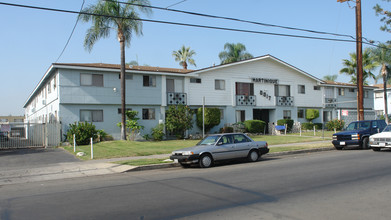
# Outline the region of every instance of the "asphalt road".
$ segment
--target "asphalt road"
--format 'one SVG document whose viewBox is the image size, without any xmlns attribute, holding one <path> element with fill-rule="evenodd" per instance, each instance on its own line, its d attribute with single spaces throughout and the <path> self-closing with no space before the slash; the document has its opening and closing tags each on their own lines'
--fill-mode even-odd
<svg viewBox="0 0 391 220">
<path fill-rule="evenodd" d="M 388 210 L 391 202 L 391 151 L 374 152 L 370 150 L 344 150 L 313 153 L 301 155 L 267 158 L 255 163 L 236 163 L 205 169 L 195 168 L 189 169 L 175 168 L 110 175 L 13 185 L 5 185 L 0 188 L 0 220 L 15 219 L 312 219 L 355 219 L 391 219 L 391 215 Z"/>
</svg>

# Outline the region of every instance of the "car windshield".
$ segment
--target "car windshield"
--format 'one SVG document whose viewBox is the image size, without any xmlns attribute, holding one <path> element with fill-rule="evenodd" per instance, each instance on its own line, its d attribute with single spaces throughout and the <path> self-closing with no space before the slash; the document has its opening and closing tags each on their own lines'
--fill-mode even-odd
<svg viewBox="0 0 391 220">
<path fill-rule="evenodd" d="M 384 132 L 391 132 L 391 125 L 387 125 L 383 131 Z"/>
<path fill-rule="evenodd" d="M 354 122 L 350 123 L 346 129 L 348 131 L 361 130 L 365 130 L 370 128 L 370 123 L 369 121 L 366 121 L 362 122 Z"/>
<path fill-rule="evenodd" d="M 219 140 L 220 136 L 218 135 L 214 135 L 212 136 L 208 136 L 206 137 L 197 144 L 198 145 L 212 145 L 214 144 Z"/>
</svg>

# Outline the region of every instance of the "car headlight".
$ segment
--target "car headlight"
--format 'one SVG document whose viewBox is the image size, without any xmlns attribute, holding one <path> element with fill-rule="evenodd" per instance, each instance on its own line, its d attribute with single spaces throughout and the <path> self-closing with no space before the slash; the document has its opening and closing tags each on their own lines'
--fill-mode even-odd
<svg viewBox="0 0 391 220">
<path fill-rule="evenodd" d="M 182 152 L 182 155 L 186 156 L 191 155 L 195 154 L 194 153 L 190 151 L 186 151 Z"/>
<path fill-rule="evenodd" d="M 352 140 L 359 140 L 360 139 L 360 135 L 358 134 L 352 134 L 351 138 L 352 136 Z"/>
<path fill-rule="evenodd" d="M 337 140 L 337 136 L 335 135 L 333 135 L 332 138 L 333 140 Z"/>
<path fill-rule="evenodd" d="M 369 140 L 370 142 L 374 142 L 374 138 L 372 137 L 370 137 Z"/>
</svg>

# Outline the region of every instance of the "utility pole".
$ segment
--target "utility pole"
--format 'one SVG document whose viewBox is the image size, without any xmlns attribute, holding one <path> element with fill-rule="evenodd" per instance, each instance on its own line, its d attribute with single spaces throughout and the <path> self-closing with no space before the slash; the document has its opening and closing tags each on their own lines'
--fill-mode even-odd
<svg viewBox="0 0 391 220">
<path fill-rule="evenodd" d="M 361 5 L 361 0 L 356 0 L 356 51 L 357 59 L 356 57 L 357 63 L 357 115 L 357 120 L 364 120 L 364 105 L 363 96 L 364 92 L 363 81 L 363 73 L 362 52 L 362 26 Z M 341 2 L 342 3 L 350 0 L 337 0 L 337 2 Z"/>
</svg>

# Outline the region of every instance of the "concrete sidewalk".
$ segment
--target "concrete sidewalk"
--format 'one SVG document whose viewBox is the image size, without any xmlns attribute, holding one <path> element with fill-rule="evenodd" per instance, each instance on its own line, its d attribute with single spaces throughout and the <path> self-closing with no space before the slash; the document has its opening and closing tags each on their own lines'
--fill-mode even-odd
<svg viewBox="0 0 391 220">
<path fill-rule="evenodd" d="M 157 155 L 119 158 L 104 159 L 88 161 L 66 162 L 51 164 L 48 166 L 42 167 L 12 167 L 8 169 L 0 171 L 0 186 L 3 185 L 24 183 L 71 178 L 94 176 L 127 172 L 132 171 L 147 170 L 165 168 L 179 166 L 179 164 L 174 163 L 140 166 L 121 165 L 112 163 L 116 161 L 144 159 L 163 158 L 168 158 L 171 154 L 165 154 L 161 155 Z M 335 148 L 330 147 L 328 148 L 319 148 L 277 153 L 270 153 L 262 157 L 280 156 L 281 155 L 305 153 L 329 150 L 333 150 Z M 323 141 L 303 143 L 288 144 L 269 146 L 270 148 L 297 145 L 306 145 L 330 142 L 329 140 L 327 141 Z"/>
</svg>

